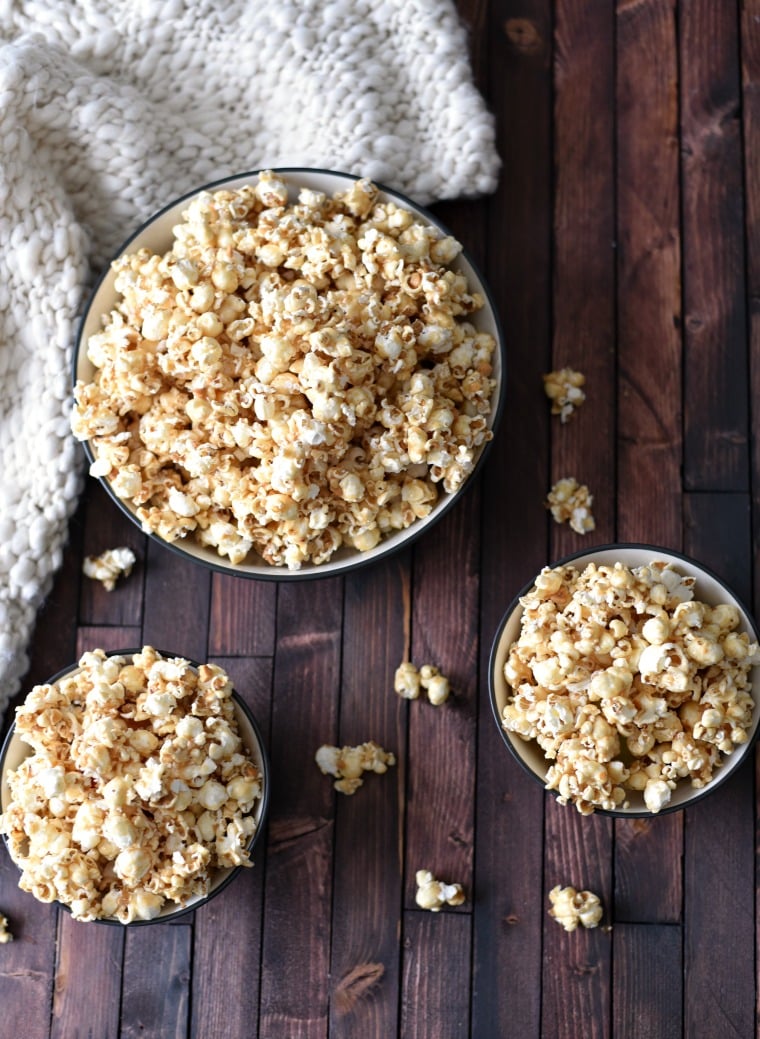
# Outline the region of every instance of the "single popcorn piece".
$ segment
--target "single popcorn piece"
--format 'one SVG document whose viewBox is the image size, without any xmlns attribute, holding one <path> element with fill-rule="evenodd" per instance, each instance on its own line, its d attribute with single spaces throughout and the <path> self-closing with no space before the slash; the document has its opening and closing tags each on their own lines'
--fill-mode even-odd
<svg viewBox="0 0 760 1039">
<path fill-rule="evenodd" d="M 585 375 L 568 367 L 543 374 L 544 391 L 552 403 L 551 413 L 560 416 L 561 424 L 567 422 L 576 408 L 580 406 L 585 400 L 585 393 L 582 388 L 585 383 Z"/>
<path fill-rule="evenodd" d="M 669 804 L 680 782 L 699 789 L 709 783 L 728 755 L 749 740 L 754 710 L 750 672 L 760 661 L 760 649 L 740 627 L 740 611 L 728 604 L 711 605 L 694 600 L 695 578 L 683 575 L 674 565 L 657 560 L 637 568 L 589 564 L 581 571 L 570 565 L 542 570 L 529 593 L 521 598 L 522 613 L 519 637 L 509 648 L 503 674 L 510 693 L 501 715 L 504 728 L 528 742 L 535 740 L 546 758 L 545 788 L 556 791 L 561 804 L 572 803 L 582 814 L 628 806 L 631 792 L 640 795 L 646 809 L 655 815 Z"/>
<path fill-rule="evenodd" d="M 553 519 L 559 524 L 567 522 L 576 533 L 583 535 L 595 529 L 595 522 L 591 509 L 593 498 L 586 484 L 579 484 L 575 478 L 568 477 L 559 480 L 552 487 L 547 498 L 546 507 L 550 509 Z"/>
<path fill-rule="evenodd" d="M 493 437 L 489 425 L 494 389 L 495 337 L 476 326 L 485 300 L 452 265 L 462 248 L 456 241 L 392 201 L 381 201 L 376 185 L 361 179 L 333 197 L 305 189 L 294 198 L 282 176 L 265 170 L 254 185 L 203 193 L 189 202 L 163 256 L 141 248 L 114 261 L 116 305 L 86 344 L 94 379 L 77 381 L 71 428 L 78 439 L 88 441 L 95 456 L 90 474 L 106 479 L 116 495 L 131 505 L 144 529 L 172 542 L 189 537 L 239 565 L 255 554 L 269 564 L 293 569 L 328 561 L 341 546 L 362 552 L 429 515 L 443 494 L 455 492 L 471 474 L 483 447 Z"/>
<path fill-rule="evenodd" d="M 548 913 L 568 932 L 575 931 L 579 924 L 586 928 L 596 928 L 602 918 L 603 912 L 599 897 L 595 894 L 586 890 L 578 891 L 572 886 L 562 887 L 558 885 L 551 890 L 549 894 L 551 905 Z"/>
<path fill-rule="evenodd" d="M 420 675 L 415 665 L 408 661 L 401 663 L 395 672 L 394 681 L 394 689 L 402 698 L 409 699 L 417 699 L 420 694 Z"/>
<path fill-rule="evenodd" d="M 437 913 L 444 905 L 457 906 L 464 903 L 465 897 L 462 887 L 459 883 L 447 883 L 437 880 L 429 870 L 418 870 L 415 876 L 417 887 L 415 898 L 416 904 L 422 908 Z"/>
<path fill-rule="evenodd" d="M 9 923 L 6 917 L 0 912 L 0 944 L 10 943 L 13 939 L 13 935 L 10 929 Z"/>
<path fill-rule="evenodd" d="M 382 774 L 391 766 L 395 765 L 395 757 L 393 753 L 387 752 L 374 742 L 370 741 L 357 746 L 345 746 L 341 748 L 329 745 L 323 745 L 318 748 L 315 757 L 316 762 L 322 773 L 337 777 L 333 787 L 338 791 L 351 796 L 363 783 L 363 773 L 369 771 Z"/>
<path fill-rule="evenodd" d="M 130 656 L 94 650 L 81 656 L 79 668 L 52 684 L 34 686 L 15 713 L 16 734 L 32 751 L 7 777 L 11 798 L 0 820 L 12 858 L 22 871 L 19 886 L 44 902 L 58 901 L 68 906 L 76 920 L 115 918 L 124 923 L 155 918 L 165 906 L 180 905 L 207 894 L 216 870 L 252 865 L 249 848 L 257 826 L 253 812 L 261 797 L 263 777 L 239 735 L 229 677 L 218 665 L 195 666 L 181 658 L 166 658 L 147 645 Z"/>
<path fill-rule="evenodd" d="M 88 577 L 101 582 L 108 591 L 113 590 L 119 577 L 128 577 L 136 560 L 134 552 L 127 546 L 107 550 L 97 556 L 86 556 L 83 563 L 83 573 Z"/>
</svg>

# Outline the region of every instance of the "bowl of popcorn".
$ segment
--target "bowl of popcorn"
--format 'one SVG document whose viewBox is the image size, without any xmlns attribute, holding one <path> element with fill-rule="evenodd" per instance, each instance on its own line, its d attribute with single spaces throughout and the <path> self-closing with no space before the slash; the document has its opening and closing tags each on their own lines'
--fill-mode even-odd
<svg viewBox="0 0 760 1039">
<path fill-rule="evenodd" d="M 716 575 L 684 555 L 649 545 L 617 544 L 575 554 L 544 568 L 515 598 L 498 628 L 489 663 L 489 691 L 493 712 L 502 737 L 517 761 L 564 805 L 572 805 L 585 816 L 596 811 L 614 815 L 645 816 L 684 808 L 717 787 L 750 755 L 760 719 L 760 656 L 756 623 L 733 592 Z"/>
<path fill-rule="evenodd" d="M 12 859 L 21 871 L 19 886 L 43 902 L 59 902 L 78 920 L 130 925 L 171 920 L 218 895 L 242 868 L 252 866 L 252 850 L 265 821 L 269 796 L 268 764 L 257 722 L 221 667 L 213 664 L 198 664 L 145 647 L 138 651 L 91 651 L 46 683 L 33 688 L 18 708 L 0 754 L 0 829 Z"/>
<path fill-rule="evenodd" d="M 110 496 L 144 532 L 187 557 L 218 570 L 248 577 L 282 579 L 327 576 L 377 560 L 419 537 L 451 507 L 482 461 L 500 415 L 503 397 L 502 337 L 487 287 L 461 246 L 435 217 L 398 193 L 343 173 L 293 169 L 248 173 L 204 187 L 163 209 L 126 242 L 94 290 L 82 320 L 75 360 L 72 429 L 85 448 L 92 476 L 101 480 Z"/>
</svg>

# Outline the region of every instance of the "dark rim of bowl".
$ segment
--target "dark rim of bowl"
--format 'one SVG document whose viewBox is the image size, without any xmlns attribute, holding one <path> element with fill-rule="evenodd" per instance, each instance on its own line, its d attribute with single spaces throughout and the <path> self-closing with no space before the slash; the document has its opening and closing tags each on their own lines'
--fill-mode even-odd
<svg viewBox="0 0 760 1039">
<path fill-rule="evenodd" d="M 438 510 L 432 518 L 415 530 L 413 523 L 404 539 L 369 557 L 359 553 L 340 566 L 340 560 L 329 569 L 321 570 L 315 565 L 313 569 L 291 571 L 286 568 L 272 567 L 272 572 L 250 573 L 222 561 L 197 557 L 183 548 L 183 538 L 171 543 L 150 531 L 141 531 L 153 542 L 212 571 L 255 580 L 282 581 L 301 581 L 340 576 L 388 558 L 402 551 L 437 524 L 453 505 L 460 501 L 481 473 L 483 464 L 490 451 L 503 414 L 506 391 L 506 351 L 503 330 L 493 293 L 467 250 L 462 247 L 461 254 L 470 266 L 479 282 L 493 318 L 501 367 L 497 401 L 490 427 L 493 437 L 483 445 L 472 471 L 459 489 L 440 500 Z M 83 341 L 84 327 L 95 298 L 113 263 L 145 229 L 169 210 L 204 191 L 215 191 L 234 181 L 257 177 L 269 167 L 262 167 L 256 170 L 244 171 L 200 186 L 170 201 L 145 220 L 121 245 L 104 267 L 88 296 L 79 322 L 72 359 L 72 386 L 76 385 L 79 356 L 87 344 Z M 420 213 L 446 235 L 456 237 L 443 221 L 400 191 L 373 180 L 379 191 Z M 309 167 L 272 167 L 272 173 L 287 175 L 306 173 L 341 177 L 348 181 L 359 181 L 362 177 L 341 171 Z M 106 479 L 99 476 L 99 482 L 111 499 L 133 524 L 142 529 L 135 516 L 124 501 L 117 496 Z M 88 441 L 81 443 L 89 465 L 96 459 Z M 268 566 L 262 558 L 261 567 Z M 330 560 L 323 566 L 330 567 Z"/>
<path fill-rule="evenodd" d="M 233 686 L 232 698 L 251 726 L 258 744 L 262 775 L 262 792 L 260 800 L 259 822 L 246 847 L 250 855 L 267 823 L 270 794 L 270 765 L 259 725 L 250 707 Z M 224 867 L 230 870 L 218 885 L 206 895 L 183 906 L 179 906 L 166 915 L 147 920 L 135 920 L 125 923 L 111 917 L 101 917 L 87 922 L 120 927 L 132 927 L 171 922 L 186 914 L 202 907 L 223 891 L 244 867 Z M 5 773 L 5 762 L 15 731 L 15 720 L 6 733 L 0 752 L 0 777 Z M 51 685 L 78 669 L 79 663 L 62 668 L 43 683 Z M 158 649 L 164 659 L 185 659 L 196 670 L 200 665 L 189 657 Z M 141 652 L 141 649 L 127 648 L 106 651 L 106 656 L 129 656 Z M 71 915 L 70 906 L 56 900 L 53 903 Z M 19 869 L 11 855 L 7 836 L 2 834 L 10 860 Z"/>
<path fill-rule="evenodd" d="M 619 550 L 639 550 L 653 553 L 655 558 L 657 553 L 664 553 L 677 558 L 697 571 L 702 572 L 721 586 L 744 612 L 753 640 L 760 643 L 760 631 L 753 614 L 725 581 L 709 568 L 681 551 L 651 544 L 634 542 L 615 542 L 579 550 L 547 564 L 551 568 L 572 564 L 577 559 L 591 554 Z M 683 810 L 692 806 L 715 790 L 740 768 L 760 735 L 760 720 L 749 739 L 734 750 L 731 755 L 723 755 L 723 763 L 707 786 L 696 789 L 685 803 L 665 805 L 657 814 L 646 810 L 616 810 L 596 808 L 592 814 L 621 818 L 653 818 Z M 513 758 L 525 773 L 541 786 L 545 793 L 558 797 L 557 791 L 547 791 L 544 780 L 531 768 L 518 753 L 502 723 L 497 702 L 494 675 L 498 650 L 503 633 L 521 598 L 529 592 L 535 583 L 535 577 L 523 585 L 521 589 L 513 598 L 498 625 L 492 642 L 488 660 L 488 691 L 492 714 L 502 739 Z"/>
</svg>

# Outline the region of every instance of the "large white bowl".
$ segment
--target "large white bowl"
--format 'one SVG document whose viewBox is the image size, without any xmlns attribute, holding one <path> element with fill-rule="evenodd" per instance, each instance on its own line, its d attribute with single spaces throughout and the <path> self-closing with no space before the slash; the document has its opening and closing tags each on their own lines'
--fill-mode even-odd
<svg viewBox="0 0 760 1039">
<path fill-rule="evenodd" d="M 237 692 L 233 690 L 232 699 L 239 734 L 251 759 L 261 774 L 262 792 L 254 807 L 253 814 L 255 829 L 247 845 L 249 855 L 260 837 L 266 821 L 270 795 L 270 768 L 261 733 L 251 710 Z M 221 893 L 244 867 L 216 868 L 211 874 L 209 890 L 205 895 L 196 897 L 181 905 L 168 901 L 157 917 L 150 920 L 133 920 L 127 925 L 112 917 L 99 918 L 91 922 L 133 927 L 173 921 L 184 914 L 203 906 L 212 898 Z M 7 777 L 9 772 L 18 768 L 22 761 L 33 753 L 33 749 L 16 734 L 14 722 L 7 733 L 0 752 L 0 815 L 11 804 L 11 793 Z M 53 684 L 80 670 L 77 664 L 62 669 L 44 684 Z M 133 649 L 109 651 L 108 656 L 118 655 L 129 656 L 138 651 Z M 173 654 L 161 652 L 162 657 L 170 658 Z M 7 848 L 9 839 L 3 835 Z M 61 906 L 68 911 L 68 906 Z"/>
<path fill-rule="evenodd" d="M 708 569 L 687 556 L 655 546 L 640 544 L 613 544 L 569 555 L 549 565 L 553 567 L 571 564 L 581 572 L 588 563 L 611 566 L 618 562 L 630 568 L 646 565 L 656 560 L 672 563 L 682 575 L 695 577 L 694 598 L 710 605 L 724 603 L 736 606 L 741 616 L 740 630 L 748 633 L 751 640 L 760 642 L 760 634 L 753 618 L 743 604 L 725 583 Z M 531 580 L 515 597 L 501 620 L 493 642 L 488 669 L 489 694 L 494 717 L 505 744 L 518 763 L 531 777 L 544 786 L 546 774 L 550 764 L 539 745 L 533 740 L 528 741 L 503 727 L 501 719 L 511 693 L 504 676 L 504 668 L 510 648 L 520 635 L 522 608 L 519 601 L 535 584 Z M 711 792 L 733 774 L 747 759 L 751 759 L 760 721 L 760 667 L 755 666 L 751 672 L 755 704 L 748 742 L 737 747 L 730 755 L 722 755 L 722 764 L 715 771 L 712 779 L 702 788 L 693 788 L 687 780 L 681 780 L 673 791 L 670 802 L 657 814 L 676 811 L 694 803 Z M 653 813 L 646 807 L 640 793 L 627 791 L 628 807 L 621 807 L 613 811 L 596 809 L 596 814 L 630 817 L 644 816 L 651 817 Z"/>
<path fill-rule="evenodd" d="M 321 564 L 305 563 L 297 570 L 269 564 L 252 551 L 243 563 L 233 564 L 214 549 L 200 544 L 191 535 L 172 543 L 151 532 L 148 536 L 183 556 L 221 572 L 260 579 L 291 580 L 335 575 L 378 560 L 410 544 L 438 521 L 471 483 L 489 447 L 486 443 L 479 451 L 474 471 L 457 491 L 446 494 L 441 486 L 439 499 L 428 517 L 414 521 L 410 527 L 387 535 L 373 548 L 362 552 L 342 545 L 327 562 Z M 252 171 L 202 186 L 178 199 L 153 216 L 125 242 L 114 257 L 143 248 L 162 255 L 172 247 L 172 228 L 179 222 L 190 200 L 202 192 L 238 188 L 256 181 L 260 171 Z M 480 311 L 467 319 L 479 330 L 490 333 L 496 341 L 493 376 L 495 385 L 488 425 L 494 431 L 500 418 L 504 396 L 504 344 L 498 317 L 489 289 L 464 249 L 450 266 L 466 276 L 471 290 L 482 294 L 486 302 Z M 102 329 L 101 318 L 110 313 L 118 298 L 114 287 L 115 273 L 109 265 L 96 286 L 87 304 L 80 327 L 75 353 L 73 379 L 88 382 L 94 379 L 94 369 L 87 356 L 87 340 Z M 290 187 L 293 201 L 302 187 L 331 195 L 344 190 L 358 178 L 345 173 L 311 169 L 288 168 L 273 171 L 283 175 Z M 388 188 L 381 187 L 379 200 L 390 200 L 413 213 L 423 221 L 435 225 L 446 235 L 452 234 L 438 219 L 403 195 Z M 142 529 L 135 507 L 115 494 L 106 478 L 100 478 L 105 489 L 122 511 Z M 83 445 L 89 461 L 94 461 L 94 453 L 88 441 Z"/>
</svg>

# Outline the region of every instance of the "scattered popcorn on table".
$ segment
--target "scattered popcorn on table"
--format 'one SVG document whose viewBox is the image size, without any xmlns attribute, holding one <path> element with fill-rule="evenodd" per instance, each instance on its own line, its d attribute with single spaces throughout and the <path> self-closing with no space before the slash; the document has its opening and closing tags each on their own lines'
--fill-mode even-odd
<svg viewBox="0 0 760 1039">
<path fill-rule="evenodd" d="M 415 876 L 417 887 L 415 898 L 416 904 L 422 908 L 437 913 L 444 905 L 457 906 L 463 904 L 466 899 L 461 884 L 448 884 L 437 880 L 431 872 L 426 870 L 418 870 Z"/>
<path fill-rule="evenodd" d="M 440 491 L 455 492 L 472 471 L 480 448 L 493 436 L 487 425 L 495 383 L 491 373 L 496 340 L 469 321 L 485 302 L 451 266 L 462 246 L 393 202 L 378 202 L 378 188 L 361 179 L 334 197 L 302 188 L 296 202 L 289 202 L 287 181 L 266 171 L 255 185 L 203 194 L 187 205 L 170 251 L 161 257 L 143 249 L 115 260 L 117 305 L 88 343 L 88 357 L 96 369 L 93 383 L 77 382 L 71 424 L 76 438 L 89 440 L 96 457 L 90 473 L 107 478 L 114 493 L 134 506 L 144 529 L 172 542 L 190 535 L 238 565 L 253 551 L 269 563 L 294 569 L 327 561 L 342 544 L 363 552 L 432 512 Z"/>
<path fill-rule="evenodd" d="M 552 516 L 557 523 L 568 522 L 571 528 L 579 534 L 584 534 L 595 529 L 595 521 L 591 511 L 593 499 L 587 486 L 579 484 L 575 478 L 569 477 L 557 481 L 551 489 L 546 502 L 546 507 L 550 509 Z"/>
<path fill-rule="evenodd" d="M 567 367 L 543 375 L 544 389 L 547 396 L 552 402 L 551 413 L 560 416 L 560 421 L 564 424 L 571 416 L 576 408 L 580 406 L 585 400 L 585 394 L 582 387 L 585 383 L 585 376 L 581 373 Z"/>
<path fill-rule="evenodd" d="M 557 791 L 560 804 L 573 803 L 582 814 L 624 806 L 629 791 L 641 791 L 647 809 L 655 814 L 668 804 L 679 780 L 701 789 L 713 776 L 725 756 L 747 741 L 754 706 L 749 672 L 760 660 L 758 645 L 739 629 L 740 611 L 728 604 L 711 606 L 693 599 L 694 578 L 682 575 L 672 564 L 656 561 L 641 567 L 587 565 L 581 573 L 571 565 L 543 569 L 530 592 L 520 600 L 523 611 L 520 636 L 510 648 L 503 674 L 512 694 L 503 711 L 502 726 L 527 741 L 536 740 L 547 758 L 546 789 Z"/>
<path fill-rule="evenodd" d="M 76 920 L 117 917 L 122 923 L 156 917 L 167 901 L 182 905 L 193 897 L 207 894 L 213 869 L 252 865 L 247 848 L 255 829 L 254 807 L 262 795 L 262 776 L 242 744 L 235 718 L 229 678 L 220 667 L 207 663 L 196 669 L 182 658 L 165 658 L 148 645 L 137 654 L 108 656 L 100 649 L 82 655 L 79 670 L 53 684 L 34 686 L 16 712 L 16 732 L 34 751 L 7 777 L 12 800 L 0 819 L 0 831 L 8 835 L 11 857 L 23 871 L 19 886 L 45 903 L 57 900 L 69 906 Z"/>
<path fill-rule="evenodd" d="M 552 904 L 549 913 L 566 931 L 571 932 L 575 930 L 579 924 L 586 928 L 596 928 L 602 918 L 603 912 L 599 897 L 588 890 L 578 891 L 571 886 L 562 888 L 558 885 L 550 891 L 549 897 Z"/>
<path fill-rule="evenodd" d="M 394 689 L 402 697 L 408 699 L 415 699 L 419 697 L 421 687 L 425 689 L 429 701 L 436 706 L 440 705 L 446 701 L 450 693 L 450 687 L 449 680 L 441 674 L 437 666 L 426 664 L 418 670 L 413 663 L 407 661 L 402 663 L 395 672 Z"/>
<path fill-rule="evenodd" d="M 129 575 L 136 560 L 134 552 L 128 547 L 120 547 L 109 549 L 97 556 L 86 556 L 83 563 L 83 571 L 85 576 L 100 581 L 108 591 L 113 590 L 119 577 Z"/>
<path fill-rule="evenodd" d="M 316 762 L 322 773 L 337 777 L 334 788 L 341 793 L 352 795 L 363 783 L 362 773 L 369 771 L 382 774 L 391 766 L 395 765 L 395 755 L 385 751 L 372 740 L 357 746 L 346 746 L 342 748 L 325 744 L 318 748 L 315 757 Z"/>
<path fill-rule="evenodd" d="M 9 924 L 7 919 L 4 915 L 0 913 L 0 944 L 10 943 L 13 939 L 13 935 L 10 930 Z"/>
</svg>

